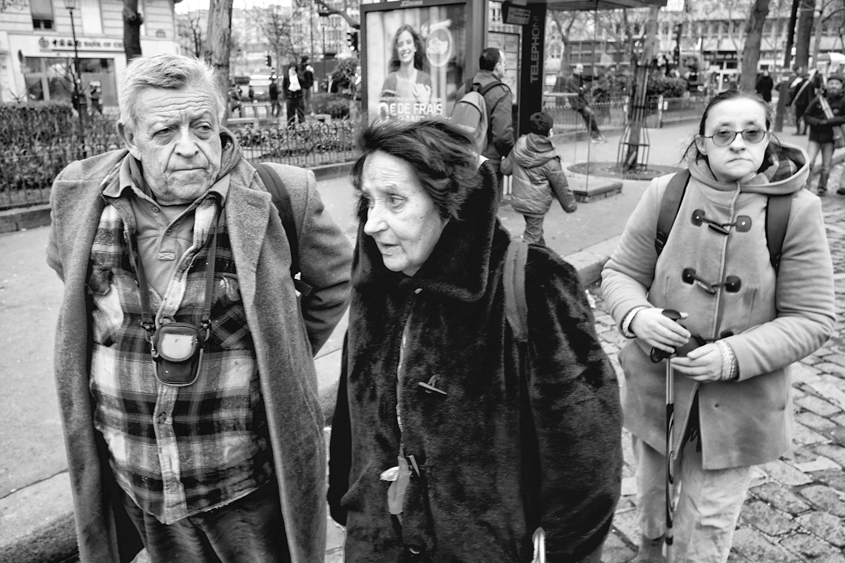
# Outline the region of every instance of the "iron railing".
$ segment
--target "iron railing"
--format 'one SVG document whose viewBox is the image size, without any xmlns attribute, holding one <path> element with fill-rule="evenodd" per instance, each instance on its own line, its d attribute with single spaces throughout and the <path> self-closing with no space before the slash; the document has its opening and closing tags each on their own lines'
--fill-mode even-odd
<svg viewBox="0 0 845 563">
<path fill-rule="evenodd" d="M 661 96 L 649 96 L 646 101 L 645 127 L 650 128 L 658 128 L 667 123 L 701 117 L 708 100 L 699 97 L 679 98 L 665 98 Z M 554 134 L 587 131 L 586 126 L 581 115 L 570 107 L 569 99 L 575 95 L 559 93 L 544 94 L 544 110 L 554 119 Z M 597 124 L 600 130 L 622 130 L 628 121 L 629 101 L 627 97 L 614 98 L 607 102 L 590 103 Z"/>
</svg>

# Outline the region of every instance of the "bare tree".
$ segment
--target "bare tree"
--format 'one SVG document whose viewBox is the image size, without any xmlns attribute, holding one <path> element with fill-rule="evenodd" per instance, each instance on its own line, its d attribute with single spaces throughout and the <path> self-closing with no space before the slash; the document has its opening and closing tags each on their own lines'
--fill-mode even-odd
<svg viewBox="0 0 845 563">
<path fill-rule="evenodd" d="M 795 64 L 804 68 L 808 67 L 810 55 L 810 46 L 815 8 L 816 0 L 802 0 L 798 12 L 798 20 L 796 32 L 795 48 L 796 52 L 795 60 Z"/>
<path fill-rule="evenodd" d="M 570 43 L 571 31 L 573 26 L 577 20 L 580 12 L 574 11 L 565 12 L 559 11 L 551 10 L 548 12 L 551 20 L 559 31 L 561 38 L 561 59 L 559 71 L 561 75 L 565 74 L 571 65 L 571 50 Z"/>
<path fill-rule="evenodd" d="M 205 47 L 204 57 L 215 70 L 218 89 L 224 99 L 228 98 L 231 41 L 231 28 L 233 0 L 211 0 L 208 23 L 207 40 Z"/>
<path fill-rule="evenodd" d="M 741 58 L 742 66 L 739 83 L 740 90 L 753 91 L 756 85 L 757 69 L 760 53 L 763 29 L 769 10 L 769 0 L 756 0 L 745 25 L 745 39 Z"/>
<path fill-rule="evenodd" d="M 289 11 L 276 4 L 272 4 L 265 7 L 251 7 L 248 12 L 248 18 L 252 24 L 259 28 L 269 47 L 279 68 L 283 59 L 295 60 L 307 50 L 295 40 L 294 27 L 298 20 L 296 11 Z"/>
<path fill-rule="evenodd" d="M 23 7 L 27 4 L 22 0 L 0 0 L 0 12 L 4 12 L 6 10 L 11 7 Z"/>
<path fill-rule="evenodd" d="M 143 17 L 138 11 L 138 0 L 123 0 L 123 4 L 122 15 L 124 27 L 124 51 L 127 62 L 142 55 L 140 39 L 140 28 L 143 23 Z"/>
<path fill-rule="evenodd" d="M 295 0 L 296 8 L 311 10 L 313 4 L 318 12 L 328 15 L 336 14 L 342 17 L 351 28 L 356 29 L 360 29 L 360 22 L 347 13 L 348 1 L 343 1 L 343 10 L 336 6 L 335 3 L 330 3 L 325 0 Z"/>
<path fill-rule="evenodd" d="M 199 58 L 203 57 L 203 48 L 205 40 L 205 36 L 202 27 L 201 14 L 196 11 L 186 13 L 186 17 L 180 20 L 179 31 L 180 43 L 191 52 L 194 57 Z"/>
</svg>

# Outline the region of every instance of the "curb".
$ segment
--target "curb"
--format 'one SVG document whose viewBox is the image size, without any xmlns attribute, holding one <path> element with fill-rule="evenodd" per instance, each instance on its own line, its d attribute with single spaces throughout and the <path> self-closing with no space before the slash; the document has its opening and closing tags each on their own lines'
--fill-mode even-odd
<svg viewBox="0 0 845 563">
<path fill-rule="evenodd" d="M 0 500 L 0 563 L 61 563 L 74 557 L 77 552 L 77 547 L 69 473 L 65 471 L 45 480 L 22 488 Z M 583 285 L 587 287 L 599 280 L 602 268 L 621 238 L 617 236 L 565 257 L 566 261 L 576 269 Z M 321 390 L 319 400 L 327 423 L 329 425 L 334 411 L 337 382 Z M 346 172 L 330 171 L 341 176 Z M 325 355 L 341 352 L 337 350 Z"/>
<path fill-rule="evenodd" d="M 0 233 L 7 233 L 32 228 L 50 225 L 50 207 L 48 203 L 25 208 L 18 208 L 2 211 L 0 211 Z"/>
</svg>

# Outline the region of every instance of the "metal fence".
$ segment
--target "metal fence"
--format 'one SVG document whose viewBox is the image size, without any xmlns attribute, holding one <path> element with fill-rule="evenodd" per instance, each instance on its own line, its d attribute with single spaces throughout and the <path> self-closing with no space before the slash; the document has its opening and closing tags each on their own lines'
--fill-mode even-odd
<svg viewBox="0 0 845 563">
<path fill-rule="evenodd" d="M 698 97 L 680 98 L 665 98 L 661 96 L 648 97 L 646 103 L 646 117 L 645 128 L 659 128 L 666 123 L 697 118 L 701 116 L 707 103 L 707 99 Z M 544 110 L 553 118 L 555 134 L 573 132 L 586 131 L 586 125 L 581 115 L 570 107 L 570 100 L 575 94 L 551 93 L 544 95 Z M 614 129 L 619 130 L 624 129 L 628 119 L 629 103 L 627 96 L 603 102 L 590 104 L 598 127 L 602 130 Z"/>
<path fill-rule="evenodd" d="M 103 153 L 124 146 L 115 129 L 115 116 L 88 120 L 86 126 L 84 147 L 80 142 L 75 127 L 64 136 L 56 136 L 49 144 L 35 143 L 29 146 L 3 147 L 0 151 L 0 210 L 48 203 L 52 182 L 61 170 L 76 159 Z M 262 123 L 272 125 L 278 122 L 253 119 L 234 119 L 232 125 L 232 132 L 239 141 L 246 159 L 252 163 L 269 161 L 307 167 L 350 161 L 354 158 L 354 147 L 357 124 L 347 120 L 308 123 L 289 128 L 258 125 Z"/>
</svg>

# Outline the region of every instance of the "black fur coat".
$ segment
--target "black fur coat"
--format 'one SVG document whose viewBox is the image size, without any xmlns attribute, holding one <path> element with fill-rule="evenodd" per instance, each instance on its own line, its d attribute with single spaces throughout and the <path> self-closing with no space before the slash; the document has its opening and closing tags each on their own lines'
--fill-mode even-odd
<svg viewBox="0 0 845 563">
<path fill-rule="evenodd" d="M 533 530 L 539 525 L 545 529 L 548 561 L 597 561 L 620 493 L 622 458 L 620 441 L 621 417 L 616 376 L 596 336 L 593 317 L 575 270 L 552 251 L 531 245 L 525 272 L 532 372 L 521 381 L 517 348 L 505 316 L 502 275 L 509 234 L 497 221 L 493 175 L 483 166 L 483 187 L 474 191 L 461 210 L 461 221 L 450 220 L 429 259 L 412 278 L 386 270 L 374 241 L 359 227 L 348 335 L 330 447 L 330 508 L 334 519 L 347 526 L 346 560 L 352 562 L 528 562 L 531 558 Z M 379 478 L 383 471 L 397 465 L 401 442 L 405 456 L 413 455 L 421 473 L 412 476 L 405 496 L 401 522 L 388 512 L 387 493 L 390 483 Z M 429 384 L 447 394 L 426 391 L 419 383 Z M 397 400 L 402 426 L 397 421 Z"/>
</svg>

